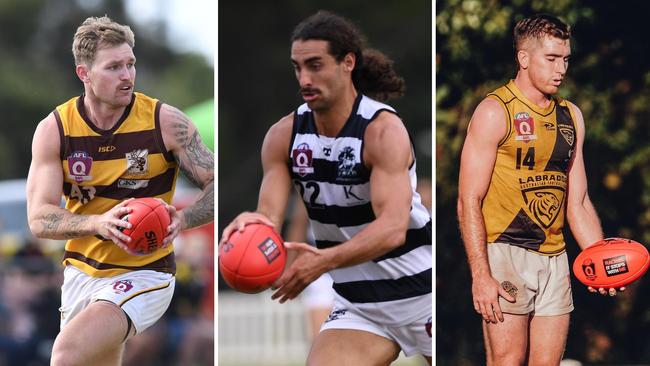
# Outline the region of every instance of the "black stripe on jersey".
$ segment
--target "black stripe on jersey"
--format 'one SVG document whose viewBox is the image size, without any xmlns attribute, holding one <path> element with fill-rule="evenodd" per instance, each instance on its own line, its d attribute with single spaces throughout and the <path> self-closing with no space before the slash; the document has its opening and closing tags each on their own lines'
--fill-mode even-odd
<svg viewBox="0 0 650 366">
<path fill-rule="evenodd" d="M 135 102 L 136 96 L 133 92 L 131 101 L 124 111 L 120 118 L 114 126 L 108 130 L 104 130 L 97 127 L 90 119 L 87 115 L 85 110 L 84 101 L 85 94 L 83 94 L 78 98 L 76 102 L 77 110 L 79 114 L 86 123 L 92 130 L 101 135 L 110 135 L 114 133 L 122 124 L 126 120 L 129 115 L 132 108 Z"/>
<path fill-rule="evenodd" d="M 94 186 L 96 192 L 94 196 L 118 200 L 122 200 L 128 198 L 134 198 L 151 197 L 163 194 L 168 192 L 172 189 L 176 168 L 169 168 L 163 173 L 148 180 L 147 186 L 135 189 L 117 187 L 120 180 L 131 181 L 129 180 L 139 181 L 136 179 L 131 179 L 119 178 L 110 185 L 98 185 Z M 72 184 L 66 181 L 63 185 L 64 195 L 70 199 L 78 199 L 78 197 L 72 198 L 71 195 Z"/>
<path fill-rule="evenodd" d="M 545 168 L 545 171 L 557 171 L 566 174 L 573 150 L 575 145 L 576 135 L 574 124 L 567 106 L 558 105 L 556 109 L 556 138 L 553 150 Z"/>
<path fill-rule="evenodd" d="M 60 144 L 60 156 L 61 160 L 65 160 L 65 153 L 68 152 L 67 149 L 67 140 L 66 140 L 62 121 L 60 116 L 58 110 L 55 109 L 53 112 L 55 119 L 57 123 L 57 127 L 59 132 Z"/>
<path fill-rule="evenodd" d="M 157 101 L 155 107 L 154 119 L 155 123 L 155 136 L 157 144 L 156 146 L 162 151 L 164 158 L 165 156 L 166 161 L 171 162 L 175 161 L 174 156 L 171 151 L 168 151 L 164 143 L 164 140 L 162 134 L 162 129 L 160 125 L 160 112 L 162 105 L 161 101 Z"/>
<path fill-rule="evenodd" d="M 323 224 L 332 224 L 339 227 L 356 226 L 363 225 L 375 220 L 374 212 L 370 203 L 352 206 L 338 206 L 334 205 L 330 206 L 324 205 L 316 206 L 306 203 L 307 212 L 310 219 L 317 221 Z"/>
<path fill-rule="evenodd" d="M 384 255 L 373 260 L 375 263 L 386 259 L 398 257 L 411 251 L 421 246 L 432 245 L 432 221 L 429 221 L 424 227 L 420 228 L 407 230 L 405 244 Z M 316 240 L 316 247 L 319 249 L 324 249 L 336 246 L 342 243 L 338 241 Z"/>
<path fill-rule="evenodd" d="M 430 220 L 426 225 L 418 229 L 411 229 L 407 230 L 405 243 L 380 257 L 373 260 L 375 263 L 387 259 L 399 257 L 419 247 L 427 245 L 432 245 L 432 221 Z"/>
<path fill-rule="evenodd" d="M 312 165 L 314 169 L 314 173 L 308 174 L 303 177 L 292 171 L 293 178 L 303 181 L 314 181 L 337 184 L 362 184 L 367 182 L 370 176 L 370 172 L 364 164 L 360 163 L 356 163 L 353 169 L 357 174 L 350 177 L 339 177 L 338 170 L 340 162 L 321 159 L 312 159 Z M 294 167 L 293 158 L 290 158 L 290 166 Z"/>
<path fill-rule="evenodd" d="M 68 259 L 68 258 L 77 260 L 87 264 L 92 267 L 99 270 L 123 269 L 134 270 L 152 270 L 165 273 L 175 274 L 176 270 L 175 256 L 173 252 L 153 262 L 140 266 L 128 266 L 106 263 L 100 262 L 87 257 L 80 253 L 65 250 L 64 255 L 64 259 Z M 109 242 L 105 245 L 115 245 L 113 242 Z"/>
<path fill-rule="evenodd" d="M 398 300 L 420 296 L 428 294 L 432 292 L 432 270 L 428 269 L 412 276 L 407 276 L 397 279 L 356 281 L 352 282 L 336 283 L 333 286 L 334 290 L 349 301 L 353 303 L 364 303 L 381 302 Z"/>
<path fill-rule="evenodd" d="M 529 217 L 523 209 L 521 208 L 507 228 L 503 231 L 495 241 L 496 242 L 509 244 L 528 249 L 538 251 L 540 247 L 546 240 L 546 236 L 542 228 Z"/>
<path fill-rule="evenodd" d="M 66 137 L 69 151 L 67 153 L 78 151 L 83 151 L 89 154 L 96 161 L 112 160 L 125 158 L 125 154 L 135 150 L 139 150 L 146 147 L 149 155 L 164 152 L 160 150 L 159 144 L 155 140 L 155 130 L 144 130 L 142 131 L 114 134 L 110 135 L 90 136 Z"/>
</svg>

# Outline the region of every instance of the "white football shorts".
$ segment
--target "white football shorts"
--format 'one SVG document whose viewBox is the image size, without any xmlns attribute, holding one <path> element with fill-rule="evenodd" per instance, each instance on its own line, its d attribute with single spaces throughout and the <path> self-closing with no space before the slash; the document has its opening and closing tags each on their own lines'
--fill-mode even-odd
<svg viewBox="0 0 650 366">
<path fill-rule="evenodd" d="M 142 270 L 134 271 L 112 277 L 100 278 L 90 276 L 73 266 L 67 265 L 64 271 L 64 281 L 62 287 L 62 298 L 60 310 L 62 328 L 91 303 L 100 300 L 108 301 L 117 305 L 127 314 L 136 330 L 136 334 L 143 331 L 160 319 L 169 306 L 173 295 L 175 284 L 175 277 L 171 274 L 148 270 Z"/>
</svg>

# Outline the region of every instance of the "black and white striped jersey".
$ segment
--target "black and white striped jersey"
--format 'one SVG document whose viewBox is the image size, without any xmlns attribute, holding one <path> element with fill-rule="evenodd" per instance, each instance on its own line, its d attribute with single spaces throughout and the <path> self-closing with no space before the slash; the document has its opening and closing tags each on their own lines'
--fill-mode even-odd
<svg viewBox="0 0 650 366">
<path fill-rule="evenodd" d="M 338 245 L 350 239 L 375 219 L 370 199 L 370 172 L 363 162 L 364 135 L 366 128 L 382 111 L 397 113 L 390 107 L 360 94 L 355 101 L 352 113 L 337 137 L 327 137 L 318 135 L 312 112 L 305 103 L 296 110 L 289 153 L 290 172 L 294 183 L 306 206 L 317 247 L 322 249 Z M 374 260 L 350 267 L 336 269 L 329 271 L 334 281 L 333 286 L 338 299 L 361 311 L 375 321 L 392 325 L 405 324 L 431 311 L 432 271 L 432 249 L 431 220 L 429 213 L 421 203 L 419 194 L 415 190 L 416 184 L 415 161 L 409 171 L 413 195 L 408 229 L 405 244 Z"/>
</svg>

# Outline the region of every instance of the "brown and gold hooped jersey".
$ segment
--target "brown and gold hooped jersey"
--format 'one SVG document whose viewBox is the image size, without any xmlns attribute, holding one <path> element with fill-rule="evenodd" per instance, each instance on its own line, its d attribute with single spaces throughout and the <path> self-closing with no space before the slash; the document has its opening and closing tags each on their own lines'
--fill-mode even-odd
<svg viewBox="0 0 650 366">
<path fill-rule="evenodd" d="M 178 169 L 173 155 L 164 147 L 159 120 L 161 102 L 139 93 L 134 93 L 132 100 L 117 124 L 111 130 L 102 130 L 96 127 L 86 115 L 83 102 L 84 96 L 76 97 L 57 107 L 54 112 L 59 130 L 61 145 L 60 155 L 64 178 L 63 189 L 67 209 L 76 214 L 102 214 L 127 198 L 158 197 L 169 203 L 173 196 Z M 169 273 L 176 272 L 172 245 L 145 256 L 137 256 L 129 254 L 110 241 L 98 236 L 89 236 L 68 240 L 65 246 L 63 264 L 75 266 L 90 276 L 99 277 L 113 276 L 134 270 L 148 269 Z"/>
<path fill-rule="evenodd" d="M 550 255 L 564 251 L 565 245 L 562 231 L 564 224 L 568 166 L 576 144 L 576 133 L 572 112 L 566 101 L 555 97 L 547 108 L 541 108 L 529 101 L 511 80 L 508 84 L 488 94 L 488 98 L 498 100 L 505 110 L 507 117 L 507 134 L 499 144 L 490 186 L 483 201 L 482 210 L 485 222 L 488 242 L 502 242 Z"/>
</svg>

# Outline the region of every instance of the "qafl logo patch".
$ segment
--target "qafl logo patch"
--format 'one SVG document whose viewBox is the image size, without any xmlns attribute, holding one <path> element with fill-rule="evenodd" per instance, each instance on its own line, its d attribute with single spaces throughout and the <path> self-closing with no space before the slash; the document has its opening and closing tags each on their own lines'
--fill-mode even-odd
<svg viewBox="0 0 650 366">
<path fill-rule="evenodd" d="M 272 238 L 268 238 L 262 242 L 258 247 L 258 248 L 262 253 L 266 259 L 269 264 L 279 257 L 281 253 L 280 252 L 279 246 Z"/>
<path fill-rule="evenodd" d="M 307 143 L 300 143 L 292 152 L 292 171 L 302 177 L 314 173 L 313 160 L 313 152 Z"/>
<path fill-rule="evenodd" d="M 536 221 L 544 227 L 548 229 L 555 221 L 561 211 L 562 202 L 560 197 L 563 197 L 563 191 L 561 188 L 551 187 L 542 187 L 521 191 L 525 202 Z"/>
<path fill-rule="evenodd" d="M 501 287 L 511 296 L 516 300 L 518 289 L 514 284 L 509 281 L 504 281 L 501 283 Z"/>
<path fill-rule="evenodd" d="M 341 150 L 338 156 L 338 176 L 344 178 L 348 178 L 353 177 L 357 175 L 355 168 L 356 162 L 356 158 L 354 148 L 347 146 Z"/>
<path fill-rule="evenodd" d="M 118 294 L 122 294 L 126 293 L 132 289 L 133 288 L 133 284 L 131 280 L 118 280 L 120 281 L 116 281 L 113 285 L 113 290 Z"/>
<path fill-rule="evenodd" d="M 538 138 L 535 132 L 535 127 L 533 118 L 526 112 L 520 112 L 516 114 L 515 113 L 514 124 L 516 135 L 515 140 L 527 142 Z"/>
<path fill-rule="evenodd" d="M 68 177 L 79 183 L 83 181 L 88 181 L 92 179 L 92 176 L 90 176 L 90 172 L 92 167 L 93 162 L 93 158 L 84 151 L 76 151 L 67 157 L 68 173 Z"/>
</svg>

